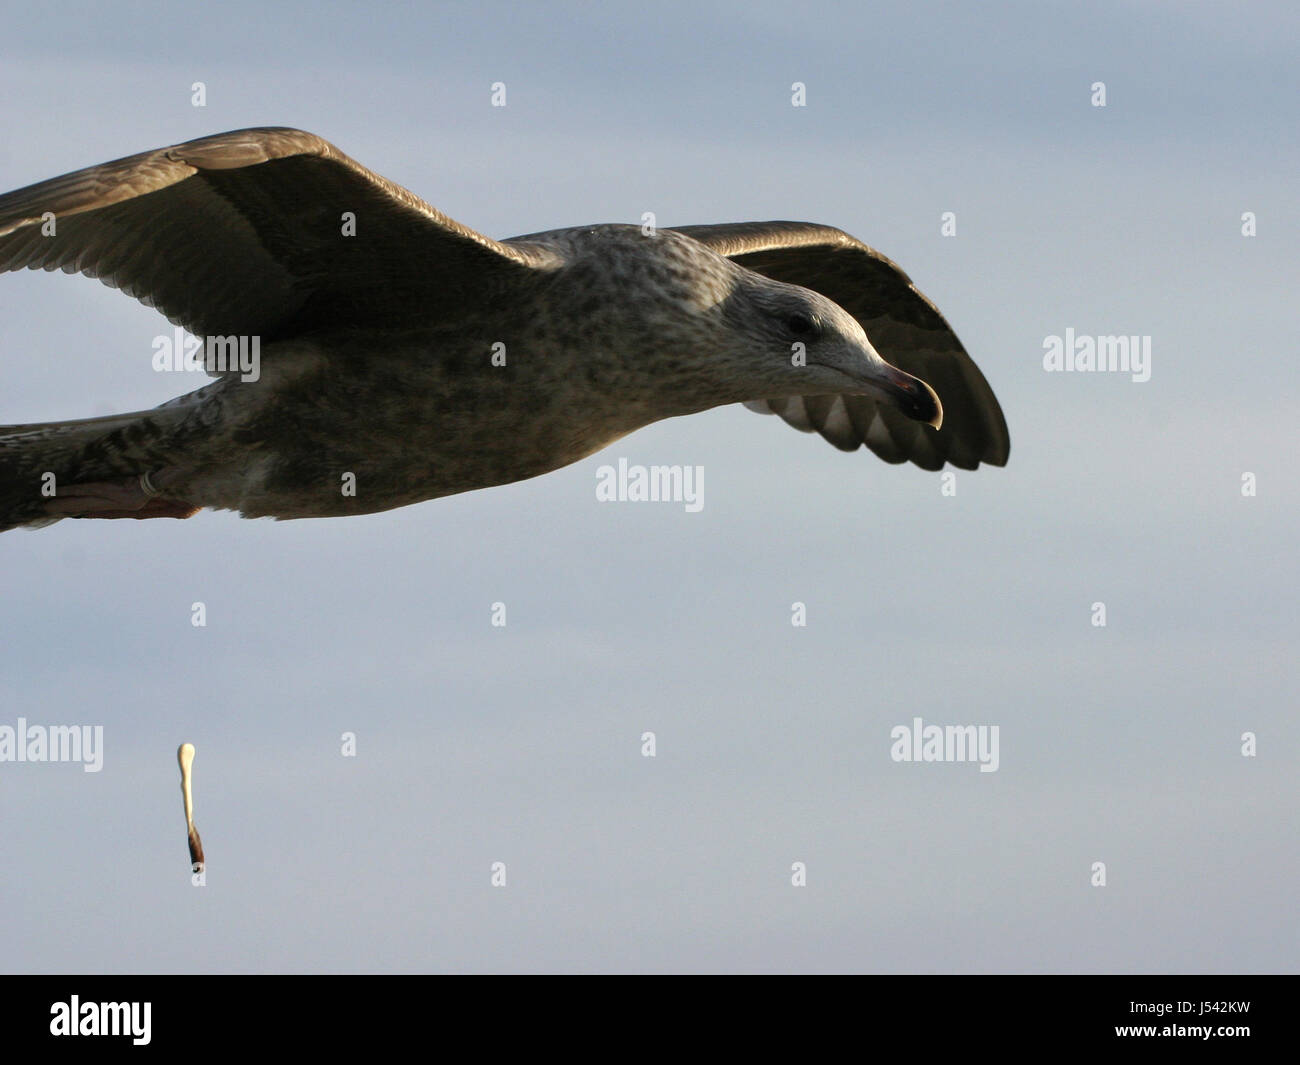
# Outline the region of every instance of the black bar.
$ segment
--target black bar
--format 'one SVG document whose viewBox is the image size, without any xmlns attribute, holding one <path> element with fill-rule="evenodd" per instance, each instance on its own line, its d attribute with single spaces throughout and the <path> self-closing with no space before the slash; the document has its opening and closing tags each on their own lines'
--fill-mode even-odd
<svg viewBox="0 0 1300 1065">
<path fill-rule="evenodd" d="M 1293 976 L 846 976 L 833 988 L 825 980 L 749 979 L 729 987 L 681 987 L 677 982 L 601 979 L 541 987 L 534 981 L 472 980 L 425 976 L 6 976 L 0 982 L 0 1049 L 42 1052 L 66 1045 L 93 1052 L 112 1042 L 136 1051 L 149 1047 L 185 1052 L 281 1046 L 337 1052 L 343 1046 L 378 1048 L 414 1040 L 418 1047 L 450 1049 L 466 1038 L 484 1054 L 515 1039 L 534 1040 L 533 1051 L 650 1045 L 701 1050 L 697 1037 L 737 1047 L 753 1040 L 770 1047 L 783 1038 L 821 1059 L 830 1040 L 848 1039 L 863 1052 L 893 1045 L 928 1056 L 935 1048 L 981 1051 L 1117 1048 L 1130 1043 L 1138 1054 L 1207 1046 L 1217 1056 L 1295 1049 L 1297 977 Z M 147 1044 L 137 1035 L 52 1034 L 51 1026 L 67 1028 L 74 994 L 82 1026 L 129 1017 L 121 1008 L 105 1012 L 98 1003 L 135 1003 L 136 1030 L 143 1030 L 144 1003 L 149 1003 Z M 1177 1033 L 1193 1026 L 1213 1029 L 1210 1037 Z"/>
</svg>

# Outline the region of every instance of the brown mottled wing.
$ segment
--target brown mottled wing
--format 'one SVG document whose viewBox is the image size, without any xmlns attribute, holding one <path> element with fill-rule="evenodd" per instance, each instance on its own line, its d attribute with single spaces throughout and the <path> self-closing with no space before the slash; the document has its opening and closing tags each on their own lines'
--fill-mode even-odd
<svg viewBox="0 0 1300 1065">
<path fill-rule="evenodd" d="M 775 413 L 800 430 L 819 433 L 838 448 L 851 451 L 864 444 L 889 463 L 910 461 L 926 469 L 939 469 L 947 462 L 964 469 L 975 469 L 981 462 L 1001 466 L 1008 461 L 1009 437 L 1005 419 L 991 388 L 939 311 L 891 260 L 837 228 L 806 223 L 777 221 L 770 222 L 674 227 L 679 231 L 747 268 L 780 281 L 810 288 L 828 297 L 857 318 L 877 351 L 891 364 L 929 383 L 943 405 L 943 427 L 937 431 L 865 396 L 820 396 L 754 400 L 745 406 L 764 413 Z"/>
<path fill-rule="evenodd" d="M 530 270 L 530 248 L 501 245 L 450 219 L 408 191 L 369 171 L 320 137 L 299 130 L 273 127 L 234 131 L 136 155 L 61 176 L 0 196 L 0 271 L 34 268 L 84 273 L 143 301 L 196 335 L 259 335 L 269 338 L 340 323 L 428 321 L 441 308 L 452 310 L 472 299 L 488 297 Z M 344 235 L 350 218 L 354 219 L 354 235 Z"/>
</svg>

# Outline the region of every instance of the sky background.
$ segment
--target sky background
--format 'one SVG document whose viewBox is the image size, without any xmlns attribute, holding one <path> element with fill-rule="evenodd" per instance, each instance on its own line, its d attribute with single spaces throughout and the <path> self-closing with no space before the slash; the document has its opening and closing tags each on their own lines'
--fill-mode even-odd
<svg viewBox="0 0 1300 1065">
<path fill-rule="evenodd" d="M 941 496 L 939 475 L 850 453 L 737 407 L 659 423 L 548 477 L 359 518 L 277 523 L 206 511 L 186 522 L 78 521 L 0 536 L 0 722 L 103 725 L 105 766 L 0 763 L 0 970 L 11 972 L 838 971 L 897 972 L 1295 972 L 1300 957 L 1297 670 L 1297 292 L 1300 16 L 1291 4 L 890 5 L 691 4 L 630 13 L 589 5 L 40 5 L 9 10 L 0 48 L 0 189 L 148 149 L 246 125 L 310 129 L 464 223 L 495 237 L 655 214 L 661 226 L 788 217 L 837 225 L 896 259 L 944 312 L 1001 399 L 1013 441 L 1008 467 L 957 473 L 957 496 Z M 172 329 L 156 312 L 82 277 L 29 272 L 0 277 L 0 424 L 80 417 L 153 406 L 206 380 L 151 369 L 152 339 Z M 1000 726 L 1001 768 L 892 762 L 890 729 L 912 721 Z M 1151 336 L 1152 379 L 1043 372 L 1043 340 L 1065 332 Z M 596 501 L 596 468 L 618 460 L 704 466 L 705 507 Z M 208 854 L 207 886 L 191 888 L 174 750 L 195 743 L 195 817 Z M 340 756 L 342 732 L 357 733 L 357 757 Z M 793 81 L 807 84 L 807 107 L 790 106 Z M 942 212 L 956 212 L 957 236 L 940 236 Z M 793 602 L 807 603 L 807 627 L 790 625 Z M 657 734 L 657 757 L 640 756 L 644 731 Z"/>
</svg>

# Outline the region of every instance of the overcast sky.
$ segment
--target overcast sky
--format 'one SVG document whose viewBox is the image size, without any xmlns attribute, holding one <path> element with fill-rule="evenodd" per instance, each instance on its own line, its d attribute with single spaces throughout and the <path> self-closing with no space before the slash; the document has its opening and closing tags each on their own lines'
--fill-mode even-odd
<svg viewBox="0 0 1300 1065">
<path fill-rule="evenodd" d="M 654 214 L 661 225 L 789 217 L 838 225 L 895 258 L 944 312 L 1002 400 L 1013 442 L 1008 467 L 957 473 L 953 497 L 936 474 L 851 453 L 736 407 L 659 423 L 548 477 L 367 517 L 278 523 L 206 511 L 186 522 L 78 521 L 0 535 L 0 721 L 103 726 L 103 766 L 0 762 L 0 969 L 13 972 L 586 971 L 1172 972 L 1297 970 L 1297 843 L 1297 320 L 1300 21 L 1292 4 L 841 5 L 690 3 L 629 15 L 591 6 L 261 4 L 28 6 L 7 12 L 0 62 L 0 189 L 216 131 L 271 124 L 306 128 L 492 237 Z M 152 338 L 171 329 L 157 313 L 86 278 L 27 272 L 0 277 L 0 424 L 78 417 L 151 406 L 203 382 L 151 369 Z M 597 468 L 618 460 L 703 466 L 705 506 L 596 501 Z M 895 762 L 890 731 L 915 719 L 998 727 L 1000 765 Z M 1044 339 L 1065 334 L 1149 336 L 1152 376 L 1045 372 Z M 207 886 L 191 887 L 174 750 L 195 744 L 195 815 L 207 852 Z"/>
</svg>

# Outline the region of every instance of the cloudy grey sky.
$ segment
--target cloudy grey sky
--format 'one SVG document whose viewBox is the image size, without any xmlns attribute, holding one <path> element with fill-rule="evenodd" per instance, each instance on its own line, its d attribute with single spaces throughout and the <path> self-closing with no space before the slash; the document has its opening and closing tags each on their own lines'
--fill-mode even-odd
<svg viewBox="0 0 1300 1065">
<path fill-rule="evenodd" d="M 490 236 L 655 215 L 661 225 L 790 217 L 839 225 L 895 258 L 943 310 L 1001 398 L 1013 439 L 1009 466 L 956 475 L 957 495 L 942 496 L 939 475 L 851 454 L 735 407 L 658 424 L 549 477 L 368 517 L 280 524 L 206 512 L 186 522 L 73 522 L 0 536 L 0 723 L 102 724 L 105 767 L 0 763 L 0 969 L 17 972 L 252 971 L 1296 971 L 1297 961 L 1296 485 L 1299 18 L 1287 4 L 827 5 L 692 3 L 615 14 L 593 6 L 492 5 L 43 5 L 9 12 L 0 53 L 0 188 L 9 189 L 136 151 L 246 125 L 308 128 Z M 0 424 L 77 417 L 154 405 L 201 382 L 151 370 L 152 338 L 170 328 L 156 313 L 86 278 L 29 273 L 0 277 Z M 705 507 L 596 502 L 596 468 L 616 459 L 704 466 Z M 889 730 L 918 716 L 931 723 L 998 725 L 1001 766 L 896 763 Z M 1066 332 L 1150 336 L 1152 379 L 1044 372 L 1043 339 Z M 196 819 L 208 853 L 207 886 L 190 887 L 174 749 L 194 742 Z M 357 733 L 357 757 L 340 756 L 342 732 Z M 791 107 L 792 82 L 807 84 L 807 107 Z M 790 625 L 793 602 L 807 604 L 807 627 Z"/>
</svg>

